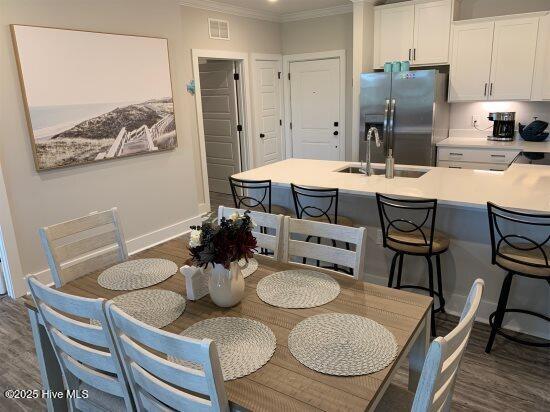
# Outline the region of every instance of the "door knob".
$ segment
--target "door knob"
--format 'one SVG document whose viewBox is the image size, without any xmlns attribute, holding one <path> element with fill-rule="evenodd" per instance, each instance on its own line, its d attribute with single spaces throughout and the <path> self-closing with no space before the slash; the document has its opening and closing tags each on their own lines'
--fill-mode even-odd
<svg viewBox="0 0 550 412">
<path fill-rule="evenodd" d="M 339 132 L 338 131 L 334 131 L 333 135 L 334 133 L 334 136 L 338 136 L 339 134 Z"/>
<path fill-rule="evenodd" d="M 261 139 L 265 138 L 265 134 L 264 133 L 260 133 L 260 138 L 263 138 Z"/>
</svg>

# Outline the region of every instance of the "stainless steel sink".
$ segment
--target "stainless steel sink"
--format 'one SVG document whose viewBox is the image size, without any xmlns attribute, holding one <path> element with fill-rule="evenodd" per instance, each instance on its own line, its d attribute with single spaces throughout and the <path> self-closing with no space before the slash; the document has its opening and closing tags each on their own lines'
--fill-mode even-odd
<svg viewBox="0 0 550 412">
<path fill-rule="evenodd" d="M 397 177 L 414 178 L 418 178 L 422 176 L 427 173 L 427 171 L 417 170 L 411 170 L 397 169 L 397 167 L 394 171 L 394 176 Z M 360 167 L 355 166 L 351 166 L 337 171 L 341 173 L 356 174 L 365 174 L 365 169 Z M 379 168 L 375 167 L 373 170 L 373 175 L 385 175 L 385 168 Z"/>
</svg>

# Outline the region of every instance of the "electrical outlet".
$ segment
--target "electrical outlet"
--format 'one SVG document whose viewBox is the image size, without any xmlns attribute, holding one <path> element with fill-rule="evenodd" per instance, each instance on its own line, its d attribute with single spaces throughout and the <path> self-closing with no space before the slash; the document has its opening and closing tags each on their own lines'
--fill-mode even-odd
<svg viewBox="0 0 550 412">
<path fill-rule="evenodd" d="M 478 115 L 473 115 L 471 121 L 471 126 L 473 127 L 480 126 L 480 116 Z"/>
<path fill-rule="evenodd" d="M 382 230 L 380 229 L 377 230 L 376 243 L 378 245 L 382 245 L 383 243 L 383 239 Z"/>
</svg>

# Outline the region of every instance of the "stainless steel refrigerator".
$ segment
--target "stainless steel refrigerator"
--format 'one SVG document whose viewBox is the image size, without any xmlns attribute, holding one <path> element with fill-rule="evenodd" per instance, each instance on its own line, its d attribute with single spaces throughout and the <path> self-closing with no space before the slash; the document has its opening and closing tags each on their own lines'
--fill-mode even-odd
<svg viewBox="0 0 550 412">
<path fill-rule="evenodd" d="M 449 125 L 449 106 L 447 102 L 447 75 L 434 70 L 418 70 L 405 72 L 391 73 L 376 72 L 361 74 L 361 95 L 360 160 L 364 161 L 366 154 L 366 135 L 371 126 L 377 127 L 382 141 L 381 147 L 377 149 L 373 137 L 371 144 L 371 161 L 382 163 L 391 147 L 396 164 L 420 165 L 435 166 L 436 156 L 436 143 L 448 137 Z"/>
</svg>

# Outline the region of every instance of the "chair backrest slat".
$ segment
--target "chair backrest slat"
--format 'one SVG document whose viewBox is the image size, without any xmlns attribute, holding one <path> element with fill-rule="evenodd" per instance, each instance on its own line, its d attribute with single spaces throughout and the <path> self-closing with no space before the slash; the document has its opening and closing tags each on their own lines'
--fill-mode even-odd
<svg viewBox="0 0 550 412">
<path fill-rule="evenodd" d="M 277 215 L 254 211 L 250 211 L 250 216 L 257 225 L 253 232 L 257 242 L 258 252 L 261 249 L 266 249 L 273 252 L 275 260 L 280 260 L 282 257 L 281 248 L 281 241 L 283 229 L 284 217 L 281 215 Z M 246 210 L 232 208 L 223 206 L 219 206 L 218 213 L 218 222 L 220 222 L 222 217 L 228 218 L 236 212 L 243 216 Z M 267 233 L 262 233 L 263 231 Z"/>
<path fill-rule="evenodd" d="M 39 230 L 41 241 L 47 257 L 54 282 L 57 288 L 74 279 L 123 261 L 127 259 L 128 255 L 123 233 L 120 226 L 117 209 L 115 208 L 102 212 L 96 212 L 89 215 L 43 228 Z"/>
<path fill-rule="evenodd" d="M 484 285 L 483 280 L 477 278 L 471 289 L 459 323 L 447 336 L 436 338 L 430 346 L 423 368 L 421 376 L 412 407 L 412 412 L 445 411 L 450 411 L 452 397 L 455 383 L 461 361 L 467 345 L 482 296 Z"/>
<path fill-rule="evenodd" d="M 127 410 L 132 410 L 133 404 L 128 385 L 109 327 L 105 311 L 105 299 L 93 299 L 70 295 L 47 286 L 38 281 L 34 276 L 28 276 L 27 280 L 28 286 L 37 308 L 61 368 L 64 384 L 67 390 L 78 390 L 81 382 L 108 394 L 123 398 Z M 75 399 L 68 399 L 73 410 L 75 410 Z"/>
<path fill-rule="evenodd" d="M 229 177 L 229 181 L 235 206 L 238 209 L 254 209 L 266 213 L 271 213 L 271 207 L 272 185 L 271 180 L 245 180 Z"/>
<path fill-rule="evenodd" d="M 284 226 L 284 250 L 283 261 L 290 261 L 293 257 L 304 258 L 309 258 L 333 264 L 346 266 L 353 269 L 354 277 L 360 280 L 364 270 L 365 254 L 366 232 L 366 228 L 352 228 L 339 225 L 307 220 L 296 219 L 286 216 Z M 331 246 L 303 241 L 291 238 L 294 234 L 303 237 L 311 236 L 343 241 L 355 246 L 355 250 L 348 250 Z"/>
<path fill-rule="evenodd" d="M 229 411 L 229 406 L 223 383 L 223 377 L 215 344 L 210 340 L 195 340 L 154 328 L 131 317 L 115 306 L 112 302 L 107 302 L 109 320 L 116 344 L 123 361 L 124 366 L 138 410 L 150 408 L 150 405 L 166 405 L 177 410 L 218 411 Z M 169 357 L 196 364 L 199 370 L 172 362 L 161 357 L 155 351 Z"/>
</svg>

